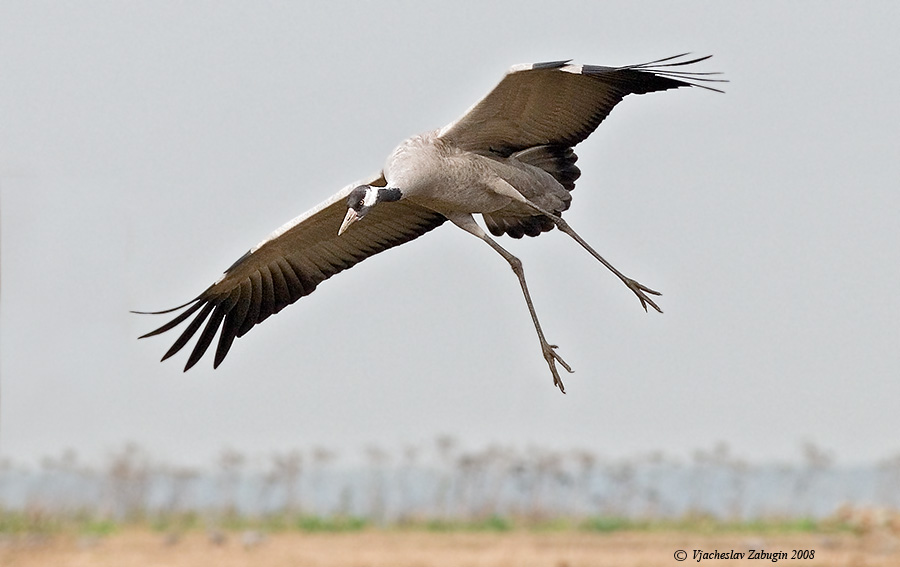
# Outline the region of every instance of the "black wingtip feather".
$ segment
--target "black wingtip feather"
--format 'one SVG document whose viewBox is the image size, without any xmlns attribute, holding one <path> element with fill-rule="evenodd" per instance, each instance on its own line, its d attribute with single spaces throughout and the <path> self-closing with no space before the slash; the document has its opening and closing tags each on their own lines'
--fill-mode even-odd
<svg viewBox="0 0 900 567">
<path fill-rule="evenodd" d="M 205 319 L 209 316 L 215 305 L 211 303 L 206 303 L 203 308 L 191 322 L 185 330 L 170 348 L 164 355 L 160 361 L 164 361 L 180 351 L 196 332 Z M 197 305 L 203 305 L 201 302 Z"/>
<path fill-rule="evenodd" d="M 217 330 L 222 327 L 219 343 L 216 350 L 216 354 L 213 367 L 216 368 L 224 357 L 224 353 L 219 354 L 225 334 L 226 330 L 222 323 L 223 319 L 230 315 L 232 311 L 238 303 L 242 292 L 242 285 L 234 288 L 226 300 L 219 304 L 211 317 L 203 334 L 195 347 L 194 352 L 200 350 L 197 356 L 198 361 L 208 348 Z M 201 348 L 201 344 L 205 342 L 205 344 Z M 227 347 L 225 351 L 227 354 Z"/>
<path fill-rule="evenodd" d="M 213 368 L 216 369 L 220 365 L 227 355 L 236 337 L 236 331 L 238 323 L 232 321 L 236 321 L 235 311 L 231 311 L 226 315 L 224 323 L 221 330 L 213 362 Z"/>
<path fill-rule="evenodd" d="M 607 72 L 611 71 L 624 72 L 632 71 L 642 74 L 644 79 L 655 78 L 663 81 L 645 81 L 645 85 L 636 80 L 633 86 L 641 86 L 640 90 L 634 91 L 638 94 L 687 86 L 696 87 L 715 92 L 724 93 L 724 91 L 704 83 L 724 83 L 729 81 L 725 79 L 710 78 L 714 75 L 721 75 L 721 72 L 700 72 L 675 70 L 671 68 L 690 65 L 708 60 L 712 55 L 701 56 L 685 60 L 677 60 L 691 55 L 690 51 L 680 54 L 644 63 L 614 68 L 605 68 Z M 604 73 L 604 68 L 598 67 L 593 69 L 599 73 Z"/>
<path fill-rule="evenodd" d="M 225 305 L 218 305 L 212 312 L 186 363 L 184 370 L 185 372 L 195 365 L 199 361 L 210 345 L 226 313 Z"/>
<path fill-rule="evenodd" d="M 153 315 L 168 314 L 183 308 L 199 300 L 204 296 L 202 294 L 185 303 L 175 307 L 164 310 L 158 311 L 146 311 L 130 310 L 129 312 L 133 314 L 149 315 Z"/>
<path fill-rule="evenodd" d="M 221 330 L 213 364 L 214 369 L 218 367 L 227 355 L 249 310 L 250 302 L 238 300 L 234 307 L 227 314 Z M 238 299 L 242 298 L 249 298 L 252 293 L 249 280 L 245 280 L 236 291 L 238 292 Z"/>
<path fill-rule="evenodd" d="M 141 339 L 157 335 L 167 331 L 178 325 L 199 309 L 204 304 L 195 298 L 196 303 L 188 309 L 167 323 L 156 329 L 137 338 Z M 161 314 L 170 312 L 173 310 L 168 310 L 157 313 L 153 313 L 135 312 L 142 314 Z M 183 308 L 191 303 L 182 305 L 178 308 Z"/>
<path fill-rule="evenodd" d="M 261 307 L 262 297 L 262 279 L 259 272 L 255 271 L 248 277 L 251 285 L 251 295 L 247 313 L 237 333 L 239 337 L 242 336 L 252 328 L 257 323 Z"/>
</svg>

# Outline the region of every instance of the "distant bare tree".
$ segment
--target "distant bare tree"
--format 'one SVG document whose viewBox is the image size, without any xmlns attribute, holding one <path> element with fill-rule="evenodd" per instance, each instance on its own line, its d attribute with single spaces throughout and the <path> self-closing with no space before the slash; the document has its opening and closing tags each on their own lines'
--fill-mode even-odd
<svg viewBox="0 0 900 567">
<path fill-rule="evenodd" d="M 813 487 L 822 475 L 832 464 L 834 459 L 831 453 L 810 441 L 804 441 L 801 445 L 801 451 L 804 465 L 797 477 L 795 484 L 795 497 L 805 511 L 807 515 L 813 515 L 814 509 Z"/>
<path fill-rule="evenodd" d="M 531 486 L 532 491 L 528 515 L 533 520 L 543 520 L 552 515 L 554 511 L 550 507 L 548 503 L 554 501 L 554 491 L 563 474 L 562 466 L 563 462 L 562 455 L 555 451 L 537 448 L 530 448 L 529 453 L 533 462 L 533 468 L 534 479 Z"/>
<path fill-rule="evenodd" d="M 70 508 L 83 506 L 92 500 L 91 494 L 84 494 L 93 472 L 89 467 L 81 464 L 76 453 L 73 449 L 67 448 L 58 457 L 50 456 L 43 457 L 40 462 L 42 470 L 44 471 L 43 480 L 46 485 L 42 487 L 41 491 L 45 497 L 50 499 L 51 502 L 43 504 L 52 504 L 56 508 L 69 510 Z"/>
<path fill-rule="evenodd" d="M 480 451 L 456 452 L 454 461 L 455 479 L 448 481 L 447 485 L 453 487 L 452 493 L 455 506 L 448 508 L 452 515 L 474 519 L 484 519 L 498 514 L 501 506 L 504 485 L 509 481 L 509 469 L 514 459 L 512 452 L 496 445 L 491 445 Z"/>
<path fill-rule="evenodd" d="M 478 513 L 482 517 L 499 516 L 502 512 L 504 489 L 509 481 L 509 469 L 514 457 L 514 453 L 511 449 L 497 445 L 491 445 L 484 452 L 482 456 L 485 462 L 484 467 L 485 471 L 481 489 L 480 499 L 482 503 Z"/>
<path fill-rule="evenodd" d="M 226 448 L 220 454 L 217 460 L 219 472 L 218 483 L 220 499 L 223 514 L 227 517 L 231 517 L 237 514 L 238 500 L 238 493 L 241 481 L 243 469 L 246 463 L 246 458 L 244 454 L 232 449 Z"/>
<path fill-rule="evenodd" d="M 630 459 L 624 459 L 608 463 L 603 467 L 610 489 L 605 500 L 604 515 L 615 517 L 626 517 L 630 515 L 632 502 L 638 493 L 637 478 L 637 463 Z"/>
<path fill-rule="evenodd" d="M 390 455 L 383 449 L 375 445 L 370 445 L 366 447 L 365 451 L 370 470 L 368 491 L 369 497 L 369 515 L 376 523 L 382 523 L 386 521 L 387 503 L 387 492 L 386 473 L 385 469 L 390 460 Z"/>
<path fill-rule="evenodd" d="M 651 519 L 660 517 L 664 506 L 663 501 L 662 494 L 659 487 L 661 479 L 663 478 L 663 472 L 669 463 L 664 453 L 660 451 L 654 451 L 639 458 L 639 467 L 643 472 L 644 481 L 643 488 L 644 508 L 642 514 L 646 519 Z"/>
<path fill-rule="evenodd" d="M 451 514 L 451 508 L 450 497 L 453 485 L 453 479 L 454 467 L 456 460 L 456 454 L 458 446 L 456 439 L 448 435 L 441 435 L 436 438 L 435 443 L 435 448 L 438 456 L 440 471 L 435 493 L 434 505 L 438 516 L 444 519 L 448 519 Z"/>
<path fill-rule="evenodd" d="M 715 455 L 716 447 L 711 451 L 707 451 L 700 449 L 695 450 L 692 455 L 692 465 L 690 475 L 690 486 L 689 490 L 691 495 L 687 512 L 690 515 L 694 515 L 703 516 L 712 513 L 706 506 L 706 498 L 710 493 L 710 484 L 714 476 L 714 464 L 716 459 Z"/>
<path fill-rule="evenodd" d="M 312 449 L 311 456 L 311 479 L 313 494 L 313 505 L 315 513 L 320 514 L 326 514 L 323 497 L 325 490 L 324 481 L 326 477 L 326 468 L 330 466 L 338 457 L 337 452 L 331 450 L 321 446 L 317 446 Z"/>
<path fill-rule="evenodd" d="M 303 456 L 299 450 L 293 450 L 282 454 L 275 454 L 272 458 L 272 467 L 270 474 L 275 485 L 282 487 L 283 500 L 282 511 L 288 515 L 295 515 L 303 511 L 300 496 L 300 483 L 303 470 Z"/>
<path fill-rule="evenodd" d="M 149 459 L 145 452 L 134 443 L 128 443 L 120 450 L 112 454 L 109 461 L 106 478 L 115 516 L 131 521 L 146 517 L 146 504 L 151 478 L 151 468 Z"/>
<path fill-rule="evenodd" d="M 528 459 L 519 452 L 514 452 L 507 457 L 506 475 L 513 490 L 513 499 L 511 503 L 510 509 L 513 515 L 523 517 L 528 513 L 527 507 L 523 504 L 532 492 L 533 476 L 531 472 Z"/>
<path fill-rule="evenodd" d="M 462 517 L 471 517 L 475 515 L 475 509 L 477 505 L 477 486 L 483 469 L 484 463 L 479 454 L 475 452 L 470 453 L 466 452 L 458 455 L 455 464 L 457 479 L 454 492 L 453 501 L 455 502 L 454 515 Z"/>
<path fill-rule="evenodd" d="M 744 506 L 746 495 L 746 488 L 749 476 L 752 471 L 752 467 L 746 460 L 736 457 L 732 457 L 726 464 L 730 471 L 730 480 L 731 498 L 728 504 L 730 517 L 734 522 L 743 519 L 745 511 Z"/>
<path fill-rule="evenodd" d="M 703 454 L 705 462 L 712 476 L 709 480 L 713 479 L 720 480 L 726 483 L 728 488 L 725 504 L 731 519 L 736 521 L 741 519 L 743 512 L 742 508 L 746 483 L 746 476 L 749 466 L 745 461 L 733 455 L 729 446 L 725 441 L 719 441 L 714 446 L 712 450 Z"/>
<path fill-rule="evenodd" d="M 585 515 L 589 513 L 590 509 L 590 504 L 593 500 L 593 483 L 596 472 L 596 468 L 598 460 L 595 454 L 588 450 L 580 449 L 572 452 L 571 457 L 574 463 L 576 470 L 575 480 L 572 492 L 573 501 L 571 505 L 574 512 L 579 515 Z"/>
<path fill-rule="evenodd" d="M 397 470 L 396 479 L 398 492 L 400 500 L 398 504 L 400 513 L 400 520 L 403 522 L 414 519 L 418 514 L 415 504 L 414 489 L 415 477 L 416 469 L 421 450 L 416 445 L 407 445 L 403 448 L 402 455 L 402 460 Z"/>
<path fill-rule="evenodd" d="M 166 513 L 173 515 L 181 514 L 189 511 L 190 493 L 194 484 L 200 475 L 200 472 L 195 468 L 179 466 L 167 467 L 161 471 L 168 478 L 168 495 L 166 499 L 165 508 Z"/>
</svg>

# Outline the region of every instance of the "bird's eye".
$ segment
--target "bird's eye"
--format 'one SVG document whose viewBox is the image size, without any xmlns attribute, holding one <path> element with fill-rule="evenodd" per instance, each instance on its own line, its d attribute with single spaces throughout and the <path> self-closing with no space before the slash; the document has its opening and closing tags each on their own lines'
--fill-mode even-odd
<svg viewBox="0 0 900 567">
<path fill-rule="evenodd" d="M 358 208 L 362 208 L 364 204 L 364 202 L 362 199 L 357 202 L 357 206 Z"/>
</svg>

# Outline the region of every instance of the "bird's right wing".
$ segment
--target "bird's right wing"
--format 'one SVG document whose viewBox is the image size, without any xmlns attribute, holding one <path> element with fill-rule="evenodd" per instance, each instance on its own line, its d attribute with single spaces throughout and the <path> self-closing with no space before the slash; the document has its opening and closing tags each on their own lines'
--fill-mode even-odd
<svg viewBox="0 0 900 567">
<path fill-rule="evenodd" d="M 186 308 L 183 312 L 164 325 L 142 336 L 150 337 L 172 329 L 199 311 L 165 355 L 163 360 L 175 354 L 206 324 L 186 363 L 185 371 L 196 364 L 209 347 L 217 331 L 221 329 L 214 360 L 214 368 L 222 362 L 236 337 L 241 337 L 254 326 L 298 299 L 313 292 L 319 283 L 377 253 L 414 239 L 442 224 L 447 219 L 440 214 L 406 201 L 386 202 L 372 209 L 363 222 L 356 223 L 339 237 L 338 232 L 347 209 L 346 200 L 351 190 L 361 183 L 354 183 L 346 187 L 329 199 L 281 227 L 235 262 L 218 281 L 193 300 L 181 306 L 152 314 L 168 313 Z M 383 174 L 364 184 L 385 186 Z"/>
<path fill-rule="evenodd" d="M 705 60 L 710 56 L 684 60 L 684 54 L 647 63 L 618 67 L 570 64 L 567 60 L 514 66 L 494 89 L 456 121 L 442 128 L 438 136 L 458 148 L 476 152 L 491 152 L 505 157 L 515 152 L 537 146 L 573 147 L 589 136 L 625 96 L 691 86 L 722 92 L 702 82 L 722 82 L 709 76 L 717 73 L 686 71 L 682 68 Z"/>
</svg>

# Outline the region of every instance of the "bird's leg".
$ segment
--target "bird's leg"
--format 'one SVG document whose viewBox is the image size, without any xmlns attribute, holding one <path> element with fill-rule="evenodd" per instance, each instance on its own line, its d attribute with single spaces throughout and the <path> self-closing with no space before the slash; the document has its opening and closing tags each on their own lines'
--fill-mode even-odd
<svg viewBox="0 0 900 567">
<path fill-rule="evenodd" d="M 639 299 L 643 308 L 647 311 L 648 304 L 661 314 L 662 310 L 659 307 L 647 294 L 651 294 L 659 297 L 661 293 L 647 287 L 623 274 L 597 252 L 582 238 L 560 217 L 535 205 L 526 199 L 526 202 L 537 211 L 551 219 L 559 230 L 569 235 L 594 257 L 598 260 L 618 277 Z"/>
<path fill-rule="evenodd" d="M 522 290 L 541 345 L 542 353 L 550 368 L 554 382 L 554 386 L 558 387 L 563 394 L 565 389 L 556 366 L 557 362 L 570 373 L 574 372 L 556 351 L 558 345 L 551 345 L 545 338 L 526 284 L 522 262 L 487 235 L 469 214 L 454 216 L 448 216 L 452 222 L 461 228 L 485 241 L 507 260 L 518 279 Z"/>
<path fill-rule="evenodd" d="M 585 241 L 564 221 L 559 217 L 551 217 L 558 229 L 572 237 L 585 249 L 624 282 L 627 287 L 633 291 L 640 301 L 643 308 L 647 311 L 648 304 L 661 314 L 662 312 L 661 308 L 646 294 L 651 294 L 659 297 L 661 293 L 647 287 L 633 279 L 626 276 L 619 271 L 598 253 Z"/>
<path fill-rule="evenodd" d="M 493 180 L 492 189 L 498 193 L 509 197 L 528 206 L 537 212 L 551 219 L 558 229 L 572 237 L 585 249 L 618 277 L 639 299 L 646 312 L 648 304 L 661 314 L 662 311 L 653 300 L 649 298 L 647 294 L 660 296 L 661 293 L 651 289 L 628 277 L 623 274 L 597 252 L 583 239 L 560 217 L 549 211 L 545 210 L 528 199 L 510 184 L 499 177 Z"/>
</svg>

